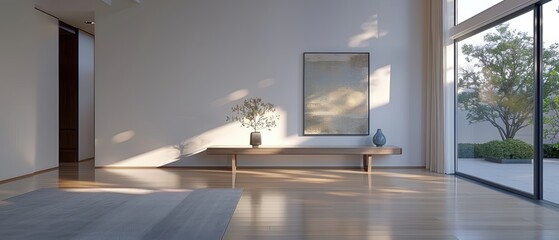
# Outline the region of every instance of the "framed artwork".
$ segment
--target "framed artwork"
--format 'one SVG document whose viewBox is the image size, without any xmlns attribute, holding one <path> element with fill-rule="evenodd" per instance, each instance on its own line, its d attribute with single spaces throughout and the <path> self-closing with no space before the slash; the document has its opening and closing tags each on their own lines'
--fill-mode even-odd
<svg viewBox="0 0 559 240">
<path fill-rule="evenodd" d="M 302 55 L 304 59 L 303 74 L 303 106 L 304 115 L 303 124 L 303 135 L 369 135 L 369 52 L 306 52 Z"/>
</svg>

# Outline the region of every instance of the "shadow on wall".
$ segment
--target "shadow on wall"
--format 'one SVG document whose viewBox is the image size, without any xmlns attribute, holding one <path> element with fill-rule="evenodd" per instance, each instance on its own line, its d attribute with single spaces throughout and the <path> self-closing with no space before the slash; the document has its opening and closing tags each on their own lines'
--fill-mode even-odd
<svg viewBox="0 0 559 240">
<path fill-rule="evenodd" d="M 370 106 L 371 110 L 382 106 L 390 104 L 391 77 L 391 65 L 386 65 L 376 69 L 371 75 L 370 86 L 370 93 L 371 97 L 370 102 L 371 100 Z"/>
<path fill-rule="evenodd" d="M 371 67 L 370 80 L 370 110 L 390 103 L 390 92 L 391 72 L 392 68 L 391 64 L 379 65 L 380 61 L 373 53 L 371 56 Z M 378 14 L 374 14 L 361 25 L 361 30 L 362 32 L 349 38 L 348 46 L 352 48 L 359 48 L 370 47 L 373 43 L 373 41 L 389 35 L 388 31 L 382 30 L 379 26 Z M 375 69 L 373 63 L 377 63 L 376 66 L 380 66 Z"/>
<path fill-rule="evenodd" d="M 168 139 L 169 146 L 162 141 L 160 146 L 139 154 L 128 156 L 120 156 L 118 160 L 107 166 L 182 166 L 186 165 L 207 166 L 215 165 L 220 166 L 229 164 L 227 160 L 221 156 L 206 156 L 203 152 L 209 145 L 248 145 L 248 130 L 240 127 L 235 123 L 219 125 L 214 128 L 191 127 L 190 132 L 183 135 L 192 136 L 185 140 L 175 139 Z M 281 118 L 278 128 L 265 135 L 265 145 L 302 145 L 306 144 L 327 145 L 342 138 L 328 137 L 300 137 L 303 131 L 302 126 L 303 117 L 299 115 L 302 111 L 302 98 L 298 103 L 299 114 L 294 114 L 289 119 L 286 111 L 280 114 Z M 370 110 L 390 104 L 391 64 L 379 65 L 379 59 L 371 61 L 377 66 L 371 67 L 370 82 Z M 348 47 L 357 49 L 368 47 L 376 40 L 388 35 L 388 32 L 379 28 L 378 14 L 374 14 L 359 27 L 361 32 L 348 38 Z M 252 89 L 240 87 L 209 102 L 210 107 L 214 109 L 223 108 L 230 103 L 241 100 L 253 93 Z M 119 144 L 140 137 L 141 133 L 128 130 L 115 134 L 112 138 L 112 144 Z M 259 89 L 269 88 L 280 82 L 272 78 L 262 78 L 256 85 Z M 356 144 L 360 142 L 366 144 L 370 142 L 369 136 L 352 137 L 346 144 Z M 333 94 L 344 95 L 354 95 L 344 92 L 333 93 Z M 302 77 L 302 64 L 299 64 L 299 70 Z M 298 109 L 286 106 L 292 112 Z M 288 128 L 289 124 L 295 124 L 295 127 Z M 366 97 L 355 97 L 359 101 Z M 299 98 L 303 95 L 301 91 Z"/>
<path fill-rule="evenodd" d="M 377 39 L 384 36 L 388 35 L 388 32 L 379 30 L 378 18 L 378 13 L 372 16 L 364 23 L 361 26 L 362 33 L 358 34 L 354 36 L 349 39 L 348 46 L 353 48 L 368 47 L 370 43 L 368 42 L 372 39 Z"/>
<path fill-rule="evenodd" d="M 108 166 L 164 166 L 173 162 L 191 157 L 205 150 L 210 145 L 223 143 L 219 139 L 229 138 L 238 131 L 238 127 L 231 124 L 226 124 L 219 127 L 207 131 L 188 139 L 173 145 L 168 145 L 140 154 L 112 163 Z M 132 140 L 133 134 L 132 130 L 117 134 L 113 138 L 113 144 L 124 143 L 123 139 L 127 141 Z"/>
<path fill-rule="evenodd" d="M 190 165 L 203 166 L 210 166 L 215 165 L 220 166 L 227 165 L 228 161 L 222 156 L 207 156 L 202 154 L 209 145 L 248 145 L 249 134 L 250 130 L 240 127 L 236 122 L 223 125 L 203 132 L 190 138 L 171 145 L 167 145 L 147 152 L 126 158 L 108 165 L 111 166 L 186 166 Z M 277 128 L 265 134 L 264 139 L 266 145 L 297 145 L 312 144 L 319 145 L 330 144 L 331 138 L 317 137 L 312 137 L 308 136 L 303 138 L 299 132 L 290 134 L 288 130 L 288 113 L 284 110 L 278 107 L 278 111 L 281 117 Z M 371 75 L 371 98 L 371 110 L 390 104 L 390 82 L 391 66 L 387 65 L 376 69 Z M 233 102 L 241 100 L 248 96 L 250 90 L 244 89 L 239 89 L 211 103 L 212 107 L 218 108 Z M 111 140 L 112 144 L 121 144 L 130 141 L 136 137 L 136 132 L 131 130 L 127 130 L 114 135 Z M 270 79 L 266 79 L 260 82 L 259 87 L 270 87 L 274 82 Z M 370 141 L 369 136 L 361 136 L 357 141 L 361 144 L 368 144 Z"/>
<path fill-rule="evenodd" d="M 207 146 L 202 148 L 205 144 L 194 142 L 190 142 L 184 141 L 180 143 L 172 146 L 173 148 L 177 150 L 178 154 L 177 158 L 175 159 L 178 161 L 184 161 L 189 157 L 196 155 L 206 150 Z"/>
</svg>

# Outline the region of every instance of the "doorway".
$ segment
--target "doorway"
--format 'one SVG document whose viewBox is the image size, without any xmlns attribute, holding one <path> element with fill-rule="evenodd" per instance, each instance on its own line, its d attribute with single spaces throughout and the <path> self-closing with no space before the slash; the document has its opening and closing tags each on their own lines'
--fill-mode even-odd
<svg viewBox="0 0 559 240">
<path fill-rule="evenodd" d="M 78 29 L 60 21 L 59 24 L 59 162 L 78 162 L 78 138 L 79 134 L 78 129 L 78 56 Z"/>
</svg>

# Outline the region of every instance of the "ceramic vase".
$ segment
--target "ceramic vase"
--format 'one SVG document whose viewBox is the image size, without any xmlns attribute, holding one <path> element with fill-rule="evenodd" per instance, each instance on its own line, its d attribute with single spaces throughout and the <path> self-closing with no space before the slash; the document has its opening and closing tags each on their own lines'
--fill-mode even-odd
<svg viewBox="0 0 559 240">
<path fill-rule="evenodd" d="M 373 144 L 378 147 L 382 147 L 386 142 L 386 139 L 381 129 L 377 129 L 377 131 L 374 135 L 372 139 Z"/>
<path fill-rule="evenodd" d="M 250 139 L 250 146 L 251 144 L 253 148 L 257 148 L 258 147 L 262 144 L 261 137 L 261 133 L 259 132 L 251 132 Z"/>
</svg>

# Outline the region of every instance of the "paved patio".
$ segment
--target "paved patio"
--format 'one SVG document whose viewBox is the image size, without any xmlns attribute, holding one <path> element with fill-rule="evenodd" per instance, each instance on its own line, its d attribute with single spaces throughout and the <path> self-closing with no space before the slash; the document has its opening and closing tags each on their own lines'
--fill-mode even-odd
<svg viewBox="0 0 559 240">
<path fill-rule="evenodd" d="M 462 158 L 457 159 L 457 170 L 463 173 L 481 178 L 490 181 L 521 190 L 529 193 L 533 193 L 533 164 L 503 164 L 486 161 L 482 159 Z M 544 199 L 552 202 L 559 203 L 559 159 L 544 159 L 544 177 Z"/>
</svg>

